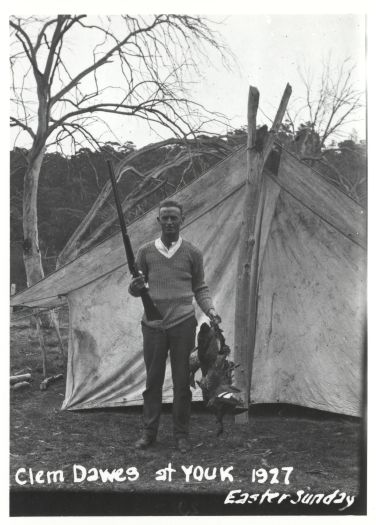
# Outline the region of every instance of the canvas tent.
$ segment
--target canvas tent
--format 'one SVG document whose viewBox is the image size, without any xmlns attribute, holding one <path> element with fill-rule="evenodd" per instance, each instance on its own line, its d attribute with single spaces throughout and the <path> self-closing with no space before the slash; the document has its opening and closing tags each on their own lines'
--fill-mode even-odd
<svg viewBox="0 0 376 525">
<path fill-rule="evenodd" d="M 287 151 L 282 153 L 277 174 L 264 169 L 258 217 L 261 230 L 256 336 L 250 396 L 252 403 L 288 403 L 356 416 L 361 415 L 362 380 L 365 326 L 365 260 L 366 250 L 365 212 L 360 206 Z M 30 288 L 12 297 L 11 305 L 56 306 L 66 297 L 69 305 L 70 323 L 66 392 L 63 409 L 79 409 L 141 404 L 145 379 L 140 324 L 143 304 L 126 292 L 130 280 L 120 233 L 114 235 Z M 176 194 L 185 209 L 186 220 L 182 233 L 183 237 L 200 247 L 204 254 L 206 276 L 216 307 L 222 318 L 226 342 L 233 348 L 234 331 L 235 289 L 240 222 L 242 217 L 246 171 L 246 150 L 242 148 Z M 129 232 L 135 249 L 158 236 L 159 229 L 154 208 L 129 226 Z M 163 395 L 164 402 L 172 401 L 171 377 L 168 366 Z M 201 400 L 201 392 L 198 387 L 193 393 L 193 399 Z M 199 322 L 204 319 L 198 311 Z"/>
</svg>

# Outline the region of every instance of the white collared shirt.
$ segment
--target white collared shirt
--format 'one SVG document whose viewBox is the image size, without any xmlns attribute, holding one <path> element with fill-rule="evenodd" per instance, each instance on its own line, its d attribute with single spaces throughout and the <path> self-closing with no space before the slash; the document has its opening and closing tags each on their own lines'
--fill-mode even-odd
<svg viewBox="0 0 376 525">
<path fill-rule="evenodd" d="M 183 237 L 179 236 L 178 240 L 174 242 L 172 242 L 170 247 L 168 248 L 165 246 L 161 239 L 161 238 L 156 239 L 155 242 L 155 246 L 158 251 L 167 258 L 171 258 L 177 251 L 181 245 L 182 243 L 182 238 Z"/>
</svg>

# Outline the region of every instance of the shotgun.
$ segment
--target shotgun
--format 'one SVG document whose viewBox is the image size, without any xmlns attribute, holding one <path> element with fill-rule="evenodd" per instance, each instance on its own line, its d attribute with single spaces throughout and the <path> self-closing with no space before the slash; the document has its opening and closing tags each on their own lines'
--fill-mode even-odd
<svg viewBox="0 0 376 525">
<path fill-rule="evenodd" d="M 117 186 L 113 168 L 111 162 L 107 159 L 107 163 L 115 200 L 118 215 L 121 229 L 124 246 L 129 269 L 132 276 L 137 277 L 140 275 L 137 268 L 133 251 L 129 236 L 127 231 Z M 157 320 L 161 320 L 162 316 L 151 298 L 147 288 L 143 287 L 140 292 L 140 293 L 144 308 L 146 317 L 150 321 Z"/>
</svg>

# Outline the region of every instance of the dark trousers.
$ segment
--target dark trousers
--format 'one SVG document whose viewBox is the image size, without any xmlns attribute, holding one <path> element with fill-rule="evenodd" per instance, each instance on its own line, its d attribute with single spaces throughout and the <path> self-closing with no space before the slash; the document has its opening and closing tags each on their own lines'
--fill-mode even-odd
<svg viewBox="0 0 376 525">
<path fill-rule="evenodd" d="M 177 325 L 165 330 L 148 326 L 142 323 L 142 327 L 144 346 L 144 359 L 147 373 L 146 388 L 143 393 L 144 403 L 143 411 L 144 429 L 149 436 L 155 437 L 157 433 L 162 406 L 162 390 L 165 376 L 166 362 L 169 349 L 173 387 L 173 431 L 175 439 L 188 436 L 189 430 L 190 408 L 192 397 L 189 380 L 189 356 L 195 345 L 195 337 L 197 322 L 194 316 Z"/>
</svg>

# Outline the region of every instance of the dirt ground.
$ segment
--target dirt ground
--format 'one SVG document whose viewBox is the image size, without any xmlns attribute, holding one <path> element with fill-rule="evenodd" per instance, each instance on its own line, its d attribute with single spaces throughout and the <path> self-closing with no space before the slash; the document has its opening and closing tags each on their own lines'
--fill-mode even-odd
<svg viewBox="0 0 376 525">
<path fill-rule="evenodd" d="M 248 424 L 236 424 L 229 418 L 225 419 L 225 430 L 222 436 L 216 437 L 214 417 L 198 404 L 193 406 L 191 429 L 192 452 L 186 454 L 178 453 L 173 444 L 170 406 L 164 407 L 158 440 L 155 446 L 145 451 L 135 450 L 134 443 L 141 431 L 141 407 L 132 407 L 121 409 L 82 411 L 61 411 L 65 388 L 64 380 L 54 383 L 44 393 L 38 388 L 42 379 L 41 353 L 34 331 L 29 328 L 29 319 L 23 318 L 21 312 L 14 315 L 11 330 L 11 374 L 29 369 L 33 379 L 30 388 L 10 393 L 10 487 L 19 491 L 36 490 L 112 491 L 130 494 L 140 492 L 146 493 L 167 492 L 213 494 L 224 494 L 233 489 L 241 489 L 250 493 L 264 491 L 268 488 L 278 491 L 291 493 L 300 490 L 312 493 L 329 493 L 337 489 L 355 496 L 359 494 L 361 470 L 361 420 L 288 406 L 260 406 L 252 408 Z M 73 467 L 76 463 L 88 469 L 114 469 L 135 467 L 139 473 L 138 480 L 131 475 L 126 481 L 105 482 L 98 480 L 73 482 Z M 50 327 L 44 330 L 48 353 L 48 375 L 65 373 L 66 360 L 58 350 L 56 337 Z M 186 479 L 182 467 L 191 465 L 206 468 L 217 467 L 216 478 L 211 480 Z M 155 480 L 156 472 L 170 464 L 177 471 L 172 473 L 172 481 Z M 46 471 L 63 470 L 64 478 L 47 484 Z M 44 471 L 44 482 L 31 484 L 28 469 L 32 470 L 34 478 L 38 471 Z M 219 479 L 219 468 L 231 467 L 232 481 Z M 254 472 L 262 467 L 269 474 L 265 484 L 258 482 Z M 14 477 L 19 468 L 26 468 L 21 477 L 26 482 L 21 488 Z M 288 486 L 284 483 L 286 471 L 282 467 L 293 467 Z M 273 468 L 279 469 L 277 483 L 271 484 Z M 66 317 L 63 326 L 64 343 L 67 347 Z"/>
</svg>

